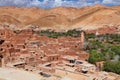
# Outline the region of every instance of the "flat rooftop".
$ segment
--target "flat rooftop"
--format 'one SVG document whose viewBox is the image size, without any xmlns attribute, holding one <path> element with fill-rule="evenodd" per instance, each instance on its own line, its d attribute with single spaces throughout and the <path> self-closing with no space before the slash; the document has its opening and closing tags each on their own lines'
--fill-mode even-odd
<svg viewBox="0 0 120 80">
<path fill-rule="evenodd" d="M 41 80 L 41 76 L 37 74 L 34 73 L 34 75 L 32 72 L 28 72 L 23 70 L 21 70 L 10 68 L 0 68 L 0 79 L 7 80 Z"/>
</svg>

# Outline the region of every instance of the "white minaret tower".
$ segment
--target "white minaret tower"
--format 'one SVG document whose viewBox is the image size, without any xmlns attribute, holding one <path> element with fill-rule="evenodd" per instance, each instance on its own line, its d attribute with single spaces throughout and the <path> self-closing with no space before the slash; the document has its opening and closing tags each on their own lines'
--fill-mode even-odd
<svg viewBox="0 0 120 80">
<path fill-rule="evenodd" d="M 97 37 L 99 34 L 99 32 L 97 30 L 95 34 Z"/>
</svg>

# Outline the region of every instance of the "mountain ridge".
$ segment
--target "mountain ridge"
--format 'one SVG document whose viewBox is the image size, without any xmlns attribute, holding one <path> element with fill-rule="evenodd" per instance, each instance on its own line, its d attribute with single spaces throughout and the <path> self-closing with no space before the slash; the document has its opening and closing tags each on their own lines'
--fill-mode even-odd
<svg viewBox="0 0 120 80">
<path fill-rule="evenodd" d="M 97 4 L 98 5 L 84 7 L 80 8 L 66 7 L 59 7 L 51 9 L 41 9 L 33 7 L 33 8 L 15 7 L 0 7 L 0 25 L 8 23 L 17 26 L 14 28 L 26 28 L 26 26 L 36 26 L 40 28 L 38 29 L 47 29 L 62 30 L 78 28 L 85 30 L 88 29 L 88 30 L 93 29 L 95 29 L 106 26 L 120 26 L 120 6 L 117 6 L 109 7 Z"/>
</svg>

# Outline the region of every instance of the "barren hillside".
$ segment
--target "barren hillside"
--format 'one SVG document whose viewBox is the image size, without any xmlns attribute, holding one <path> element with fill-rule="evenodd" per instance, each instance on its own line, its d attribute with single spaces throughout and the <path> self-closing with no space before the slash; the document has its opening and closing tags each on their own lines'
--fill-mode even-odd
<svg viewBox="0 0 120 80">
<path fill-rule="evenodd" d="M 120 24 L 120 6 L 108 7 L 101 5 L 96 5 L 89 7 L 89 6 L 81 8 L 69 8 L 61 7 L 50 9 L 42 10 L 44 9 L 33 8 L 29 8 L 7 7 L 0 7 L 0 24 L 4 24 L 7 23 L 12 24 L 17 26 L 15 27 L 24 27 L 29 25 L 38 26 L 40 28 L 47 28 L 60 30 L 69 29 L 77 28 L 84 29 L 88 29 L 88 30 L 92 29 L 96 29 L 100 27 L 109 26 L 119 26 Z"/>
</svg>

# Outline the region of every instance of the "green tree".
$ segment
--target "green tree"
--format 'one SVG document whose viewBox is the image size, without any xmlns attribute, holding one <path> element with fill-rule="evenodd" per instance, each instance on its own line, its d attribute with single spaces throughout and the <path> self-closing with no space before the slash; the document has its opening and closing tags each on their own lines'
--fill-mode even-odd
<svg viewBox="0 0 120 80">
<path fill-rule="evenodd" d="M 120 61 L 116 62 L 106 61 L 104 64 L 103 69 L 104 71 L 118 73 L 116 74 L 120 74 Z"/>
<path fill-rule="evenodd" d="M 101 52 L 100 54 L 97 50 L 94 50 L 90 51 L 90 53 L 89 62 L 95 64 L 97 62 L 105 60 L 104 56 Z"/>
</svg>

